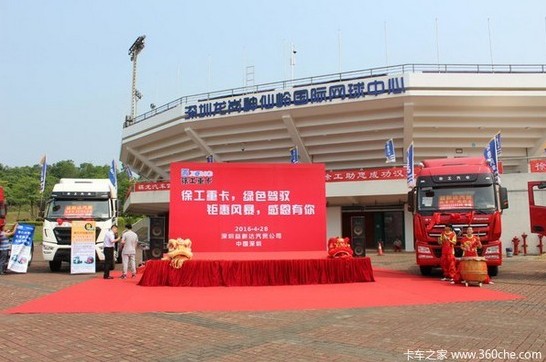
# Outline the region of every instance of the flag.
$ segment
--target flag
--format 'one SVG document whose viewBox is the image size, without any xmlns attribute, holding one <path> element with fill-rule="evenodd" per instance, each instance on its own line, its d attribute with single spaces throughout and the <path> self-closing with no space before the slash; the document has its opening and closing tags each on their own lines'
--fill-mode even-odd
<svg viewBox="0 0 546 362">
<path fill-rule="evenodd" d="M 111 166 L 109 170 L 109 174 L 108 175 L 111 182 L 114 187 L 117 188 L 117 166 L 115 162 L 115 160 L 112 160 Z"/>
<path fill-rule="evenodd" d="M 414 148 L 413 141 L 408 148 L 406 154 L 407 163 L 406 164 L 407 182 L 408 188 L 412 188 L 415 186 L 414 167 Z"/>
<path fill-rule="evenodd" d="M 392 138 L 388 140 L 387 141 L 385 145 L 385 151 L 386 163 L 392 163 L 396 162 L 396 156 L 395 152 L 393 139 Z"/>
<path fill-rule="evenodd" d="M 501 137 L 501 132 L 499 131 L 495 136 L 495 142 L 497 154 L 497 156 L 500 156 L 502 154 Z"/>
<path fill-rule="evenodd" d="M 128 165 L 124 164 L 123 163 L 123 168 L 128 177 L 130 181 L 134 180 L 134 176 L 132 171 L 130 167 Z"/>
<path fill-rule="evenodd" d="M 484 149 L 484 156 L 486 160 L 491 168 L 495 177 L 496 181 L 500 184 L 500 179 L 498 165 L 498 160 L 497 145 L 496 136 L 490 140 L 490 141 Z"/>
<path fill-rule="evenodd" d="M 46 179 L 47 168 L 46 155 L 45 155 L 41 158 L 40 162 L 41 166 L 40 183 L 40 193 L 43 193 L 45 189 Z"/>
<path fill-rule="evenodd" d="M 295 147 L 290 148 L 290 154 L 291 160 L 290 158 L 291 163 L 298 163 L 299 161 L 299 157 L 298 150 L 297 146 Z"/>
</svg>

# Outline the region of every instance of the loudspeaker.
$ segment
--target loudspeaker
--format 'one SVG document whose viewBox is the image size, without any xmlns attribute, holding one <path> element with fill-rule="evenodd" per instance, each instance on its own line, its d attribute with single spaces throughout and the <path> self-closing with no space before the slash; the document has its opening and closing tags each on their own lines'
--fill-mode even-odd
<svg viewBox="0 0 546 362">
<path fill-rule="evenodd" d="M 351 218 L 351 246 L 353 250 L 355 256 L 366 256 L 365 241 L 365 218 L 362 216 L 355 216 Z"/>
<path fill-rule="evenodd" d="M 150 220 L 150 239 L 161 239 L 165 242 L 165 218 L 163 217 L 151 217 Z"/>
<path fill-rule="evenodd" d="M 164 241 L 160 239 L 151 239 L 150 242 L 150 247 L 148 253 L 149 259 L 158 259 L 162 258 L 164 249 Z"/>
<path fill-rule="evenodd" d="M 165 245 L 165 238 L 166 234 L 165 225 L 165 217 L 150 217 L 150 241 L 149 258 L 154 259 L 158 259 L 162 258 Z"/>
</svg>

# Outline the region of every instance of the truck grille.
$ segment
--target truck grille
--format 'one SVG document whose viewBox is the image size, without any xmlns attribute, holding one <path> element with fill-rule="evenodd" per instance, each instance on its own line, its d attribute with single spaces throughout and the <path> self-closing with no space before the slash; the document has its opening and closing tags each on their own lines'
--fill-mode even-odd
<svg viewBox="0 0 546 362">
<path fill-rule="evenodd" d="M 57 227 L 53 229 L 58 245 L 70 245 L 71 243 L 71 227 Z M 96 241 L 101 231 L 100 227 L 96 227 L 95 240 Z"/>
</svg>

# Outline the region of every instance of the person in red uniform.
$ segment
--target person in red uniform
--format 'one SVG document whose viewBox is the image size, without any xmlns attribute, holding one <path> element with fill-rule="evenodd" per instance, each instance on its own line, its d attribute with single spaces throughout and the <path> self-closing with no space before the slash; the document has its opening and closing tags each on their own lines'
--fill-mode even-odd
<svg viewBox="0 0 546 362">
<path fill-rule="evenodd" d="M 461 243 L 461 248 L 463 251 L 463 257 L 477 257 L 478 255 L 477 249 L 483 248 L 479 238 L 480 237 L 473 234 L 473 228 L 468 226 L 467 232 L 463 237 Z"/>
<path fill-rule="evenodd" d="M 478 249 L 482 249 L 482 245 L 480 241 L 479 236 L 473 234 L 473 228 L 469 226 L 466 233 L 463 237 L 461 241 L 461 248 L 463 251 L 463 257 L 478 257 Z M 466 281 L 462 280 L 460 269 L 460 263 L 456 275 L 454 279 L 453 284 L 460 282 L 464 283 Z M 493 283 L 488 275 L 483 283 L 489 284 L 493 284 Z"/>
<path fill-rule="evenodd" d="M 439 237 L 438 242 L 442 247 L 441 259 L 440 261 L 443 272 L 443 281 L 452 281 L 456 274 L 456 268 L 455 266 L 456 262 L 454 254 L 454 247 L 457 241 L 457 237 L 450 224 L 446 224 L 444 230 Z"/>
</svg>

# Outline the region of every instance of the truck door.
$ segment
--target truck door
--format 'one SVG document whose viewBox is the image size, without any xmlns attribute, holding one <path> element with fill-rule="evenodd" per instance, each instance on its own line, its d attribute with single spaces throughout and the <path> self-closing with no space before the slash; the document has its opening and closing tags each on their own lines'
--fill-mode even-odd
<svg viewBox="0 0 546 362">
<path fill-rule="evenodd" d="M 546 234 L 546 181 L 532 181 L 528 183 L 529 210 L 530 214 L 530 227 L 532 233 Z"/>
</svg>

